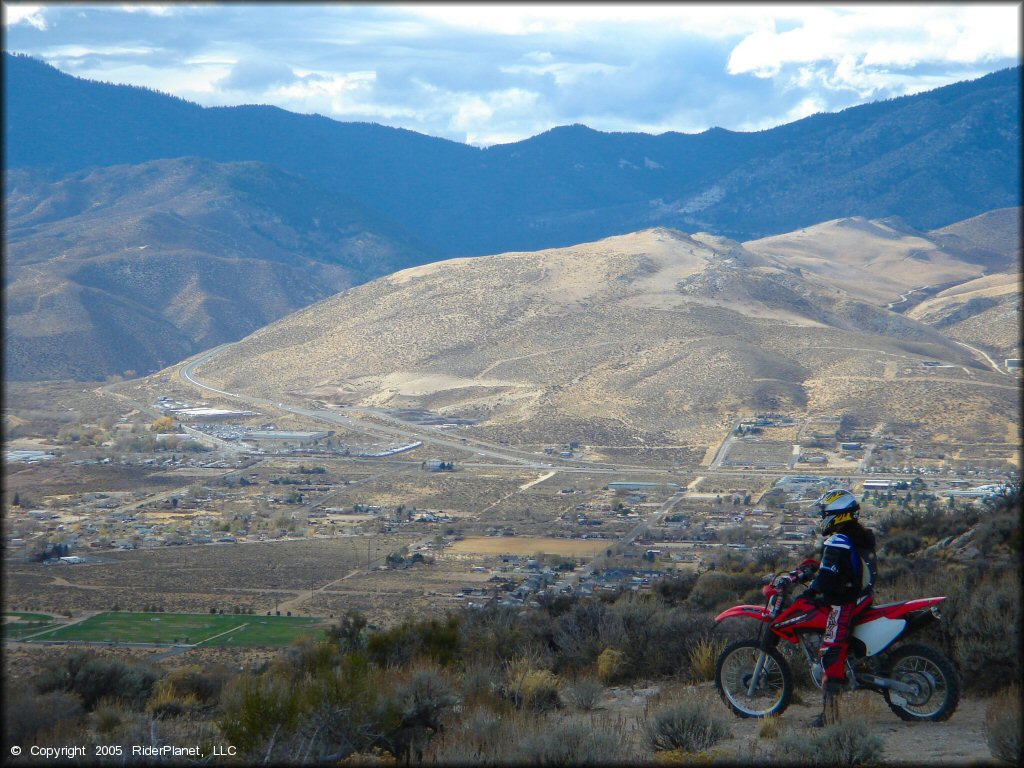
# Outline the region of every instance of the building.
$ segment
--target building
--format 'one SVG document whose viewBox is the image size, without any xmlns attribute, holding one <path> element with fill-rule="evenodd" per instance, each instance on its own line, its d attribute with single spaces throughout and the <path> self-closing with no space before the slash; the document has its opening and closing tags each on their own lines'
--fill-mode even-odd
<svg viewBox="0 0 1024 768">
<path fill-rule="evenodd" d="M 863 491 L 878 490 L 888 490 L 892 485 L 891 481 L 885 480 L 865 480 L 863 484 Z"/>
<path fill-rule="evenodd" d="M 250 430 L 241 437 L 244 442 L 251 442 L 268 447 L 300 447 L 314 444 L 329 437 L 331 433 L 324 431 L 297 431 L 275 430 Z"/>
</svg>

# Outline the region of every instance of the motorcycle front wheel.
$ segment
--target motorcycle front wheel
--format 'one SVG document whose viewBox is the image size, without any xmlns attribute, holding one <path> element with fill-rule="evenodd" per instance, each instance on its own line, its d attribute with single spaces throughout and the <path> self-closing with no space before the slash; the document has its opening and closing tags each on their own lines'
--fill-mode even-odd
<svg viewBox="0 0 1024 768">
<path fill-rule="evenodd" d="M 789 706 L 793 690 L 792 673 L 787 662 L 774 647 L 762 652 L 759 642 L 753 639 L 736 641 L 725 648 L 717 660 L 715 674 L 715 681 L 718 691 L 732 711 L 741 717 L 761 718 L 781 713 Z M 761 671 L 755 686 L 750 686 L 760 662 Z"/>
<path fill-rule="evenodd" d="M 914 689 L 911 693 L 885 690 L 884 697 L 890 709 L 902 719 L 909 721 L 945 721 L 952 715 L 958 704 L 960 688 L 958 675 L 951 661 L 938 651 L 926 645 L 911 644 L 896 648 L 887 659 L 885 676 L 910 686 Z"/>
</svg>

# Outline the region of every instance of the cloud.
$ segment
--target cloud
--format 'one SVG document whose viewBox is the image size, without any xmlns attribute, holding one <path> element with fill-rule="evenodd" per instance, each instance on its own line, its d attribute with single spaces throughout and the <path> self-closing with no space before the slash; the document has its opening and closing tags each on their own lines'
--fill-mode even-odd
<svg viewBox="0 0 1024 768">
<path fill-rule="evenodd" d="M 261 92 L 273 86 L 287 85 L 296 81 L 296 75 L 289 66 L 279 61 L 260 59 L 244 59 L 234 64 L 229 75 L 220 80 L 216 84 L 225 89 L 236 91 L 252 91 Z"/>
<path fill-rule="evenodd" d="M 1017 64 L 1019 8 L 1008 5 L 854 5 L 848 6 L 740 4 L 393 4 L 385 3 L 139 5 L 6 6 L 7 49 L 35 55 L 79 76 L 156 88 L 205 105 L 269 103 L 297 112 L 315 112 L 340 120 L 369 120 L 478 145 L 523 139 L 562 124 L 583 123 L 602 131 L 699 132 L 715 125 L 735 130 L 760 130 L 819 111 L 836 111 L 868 100 L 918 92 Z"/>
<path fill-rule="evenodd" d="M 26 5 L 2 3 L 4 26 L 9 27 L 20 24 L 24 24 L 33 27 L 38 30 L 43 31 L 47 29 L 47 25 L 45 17 L 45 9 L 39 5 Z"/>
<path fill-rule="evenodd" d="M 777 79 L 787 88 L 821 87 L 826 89 L 851 91 L 863 98 L 922 90 L 915 68 L 939 65 L 955 71 L 964 65 L 1013 60 L 1019 55 L 1018 6 L 907 6 L 885 5 L 885 9 L 865 7 L 811 9 L 799 23 L 789 29 L 762 29 L 745 36 L 731 51 L 726 70 L 733 75 L 749 74 L 761 79 Z"/>
</svg>

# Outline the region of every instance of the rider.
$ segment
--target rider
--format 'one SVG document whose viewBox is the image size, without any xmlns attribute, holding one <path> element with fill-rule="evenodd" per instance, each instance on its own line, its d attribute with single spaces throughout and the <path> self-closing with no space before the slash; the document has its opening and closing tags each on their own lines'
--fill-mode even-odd
<svg viewBox="0 0 1024 768">
<path fill-rule="evenodd" d="M 875 538 L 873 533 L 858 522 L 859 503 L 850 491 L 838 488 L 827 491 L 816 502 L 821 519 L 818 528 L 824 539 L 820 565 L 813 559 L 806 560 L 784 580 L 804 582 L 816 573 L 814 580 L 800 597 L 820 606 L 831 606 L 820 651 L 820 661 L 822 669 L 823 712 L 811 722 L 816 728 L 835 722 L 837 715 L 836 698 L 847 685 L 846 666 L 849 636 L 855 617 L 871 605 L 875 575 Z"/>
</svg>

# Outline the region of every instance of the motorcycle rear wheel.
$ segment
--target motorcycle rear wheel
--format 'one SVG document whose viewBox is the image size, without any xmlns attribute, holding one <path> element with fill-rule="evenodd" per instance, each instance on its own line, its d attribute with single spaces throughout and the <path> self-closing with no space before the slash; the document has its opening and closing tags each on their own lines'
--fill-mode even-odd
<svg viewBox="0 0 1024 768">
<path fill-rule="evenodd" d="M 749 688 L 761 651 L 759 641 L 752 639 L 734 642 L 726 647 L 717 660 L 715 674 L 715 684 L 724 701 L 737 716 L 748 718 L 762 718 L 782 713 L 789 705 L 793 690 L 792 673 L 788 663 L 776 648 L 768 648 L 759 684 L 752 697 L 749 693 Z"/>
<path fill-rule="evenodd" d="M 885 676 L 913 686 L 918 690 L 915 694 L 905 694 L 886 690 L 883 694 L 890 709 L 904 721 L 944 721 L 951 717 L 957 707 L 960 691 L 959 677 L 951 661 L 938 651 L 928 646 L 919 644 L 911 644 L 897 647 L 886 660 Z"/>
</svg>

